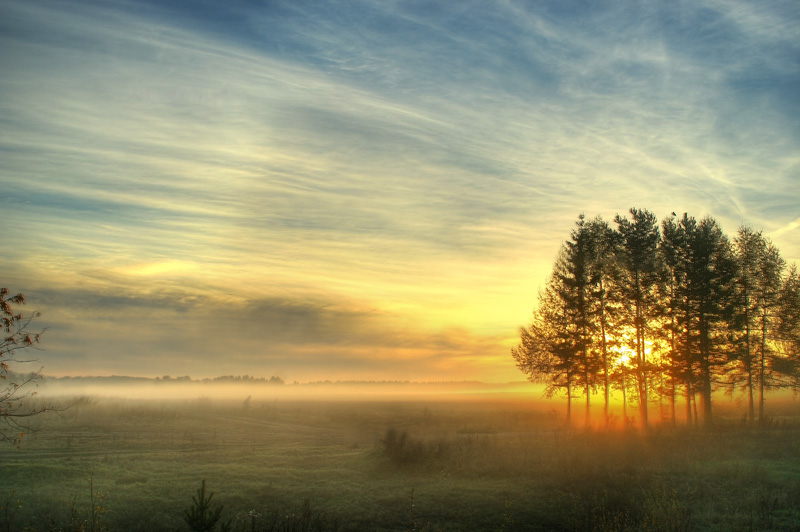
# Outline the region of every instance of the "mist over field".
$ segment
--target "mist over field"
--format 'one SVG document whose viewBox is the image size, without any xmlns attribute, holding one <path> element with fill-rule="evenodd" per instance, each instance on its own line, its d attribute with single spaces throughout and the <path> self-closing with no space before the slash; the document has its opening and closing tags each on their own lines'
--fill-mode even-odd
<svg viewBox="0 0 800 532">
<path fill-rule="evenodd" d="M 457 382 L 363 381 L 318 381 L 302 383 L 286 383 L 278 377 L 264 378 L 235 376 L 194 380 L 190 377 L 162 377 L 152 378 L 112 376 L 108 377 L 45 377 L 38 383 L 38 390 L 44 397 L 79 397 L 84 396 L 152 401 L 163 400 L 189 400 L 204 398 L 229 402 L 244 401 L 249 398 L 253 401 L 289 400 L 350 401 L 362 400 L 399 401 L 515 400 L 536 401 L 542 396 L 542 387 L 524 381 L 507 383 Z"/>
<path fill-rule="evenodd" d="M 105 385 L 61 382 L 44 384 L 41 399 L 49 402 L 48 391 L 95 391 L 96 395 L 56 399 L 69 407 L 56 414 L 39 416 L 20 448 L 1 453 L 0 525 L 9 530 L 109 530 L 150 532 L 192 530 L 184 519 L 202 485 L 214 495 L 212 507 L 220 509 L 220 524 L 229 522 L 233 531 L 313 530 L 317 531 L 500 530 L 542 531 L 705 530 L 795 530 L 800 492 L 800 404 L 790 396 L 771 399 L 769 427 L 756 435 L 745 429 L 742 402 L 721 400 L 717 405 L 717 427 L 710 433 L 655 423 L 646 434 L 626 427 L 618 415 L 610 427 L 598 419 L 597 428 L 566 427 L 562 401 L 546 401 L 521 392 L 515 385 L 487 387 L 476 383 L 442 384 L 391 383 L 278 385 L 155 382 Z"/>
<path fill-rule="evenodd" d="M 796 0 L 732 0 L 572 2 L 561 0 L 347 0 L 0 0 L 0 532 L 800 532 L 800 3 Z"/>
</svg>

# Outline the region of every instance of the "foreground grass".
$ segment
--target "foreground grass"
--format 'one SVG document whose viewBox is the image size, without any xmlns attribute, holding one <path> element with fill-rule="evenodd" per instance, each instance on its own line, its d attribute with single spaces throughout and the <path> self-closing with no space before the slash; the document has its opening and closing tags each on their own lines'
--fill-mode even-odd
<svg viewBox="0 0 800 532">
<path fill-rule="evenodd" d="M 559 428 L 557 415 L 523 404 L 506 402 L 420 403 L 363 403 L 283 402 L 243 406 L 202 400 L 184 404 L 113 401 L 78 403 L 60 418 L 48 418 L 38 434 L 17 450 L 6 449 L 0 459 L 0 530 L 66 530 L 163 531 L 186 530 L 182 515 L 200 481 L 204 478 L 236 530 L 267 530 L 276 523 L 289 530 L 287 516 L 311 509 L 338 530 L 720 530 L 800 530 L 800 432 L 793 421 L 797 407 L 788 404 L 784 423 L 757 433 L 731 423 L 718 426 L 714 432 L 656 429 L 646 434 L 598 431 L 567 431 Z"/>
</svg>

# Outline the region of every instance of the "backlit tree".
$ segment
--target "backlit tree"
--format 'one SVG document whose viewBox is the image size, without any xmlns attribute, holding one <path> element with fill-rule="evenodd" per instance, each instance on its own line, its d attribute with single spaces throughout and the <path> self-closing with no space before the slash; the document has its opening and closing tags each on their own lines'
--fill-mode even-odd
<svg viewBox="0 0 800 532">
<path fill-rule="evenodd" d="M 546 287 L 539 295 L 539 304 L 535 311 L 530 325 L 520 329 L 521 343 L 511 351 L 518 368 L 527 375 L 531 382 L 545 384 L 545 396 L 550 397 L 564 393 L 567 400 L 567 423 L 571 423 L 572 403 L 580 370 L 579 361 L 579 346 L 576 341 L 571 314 L 568 310 L 562 297 L 564 288 L 558 275 L 554 272 Z M 563 248 L 560 255 L 564 254 Z"/>
<path fill-rule="evenodd" d="M 711 216 L 698 220 L 686 214 L 678 219 L 674 213 L 658 225 L 655 216 L 647 210 L 630 209 L 630 217 L 616 216 L 617 231 L 598 218 L 587 222 L 582 214 L 560 250 L 530 326 L 521 329 L 521 343 L 511 351 L 519 368 L 533 381 L 545 383 L 548 396 L 565 390 L 569 420 L 572 399 L 584 395 L 588 422 L 592 395 L 603 389 L 606 423 L 612 389 L 621 391 L 626 424 L 628 397 L 636 397 L 640 411 L 639 425 L 648 426 L 648 402 L 658 400 L 663 418 L 676 422 L 676 395 L 686 393 L 686 421 L 690 426 L 701 419 L 706 427 L 713 423 L 712 393 L 718 389 L 740 389 L 748 395 L 748 417 L 753 421 L 757 392 L 758 418 L 764 420 L 764 395 L 773 388 L 800 388 L 800 276 L 794 266 L 788 269 L 776 247 L 759 233 L 743 226 L 732 244 Z M 663 408 L 667 400 L 669 415 Z"/>
<path fill-rule="evenodd" d="M 660 278 L 660 257 L 658 253 L 660 234 L 656 216 L 649 211 L 632 208 L 630 211 L 631 219 L 618 215 L 615 218 L 620 236 L 620 244 L 617 256 L 620 266 L 624 273 L 620 286 L 622 296 L 629 303 L 628 312 L 624 315 L 627 323 L 634 333 L 633 346 L 636 355 L 633 361 L 637 386 L 641 425 L 646 427 L 648 423 L 648 404 L 649 396 L 648 383 L 653 364 L 647 357 L 647 344 L 649 340 L 651 322 L 658 314 L 658 285 Z"/>
</svg>

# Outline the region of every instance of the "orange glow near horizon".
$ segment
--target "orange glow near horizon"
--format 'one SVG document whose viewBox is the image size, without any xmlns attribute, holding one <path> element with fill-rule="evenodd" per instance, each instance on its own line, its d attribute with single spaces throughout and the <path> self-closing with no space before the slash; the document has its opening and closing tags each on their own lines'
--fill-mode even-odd
<svg viewBox="0 0 800 532">
<path fill-rule="evenodd" d="M 188 2 L 104 2 L 96 9 L 72 1 L 0 2 L 0 19 L 15 28 L 0 34 L 3 74 L 0 78 L 0 227 L 4 227 L 0 285 L 25 294 L 48 330 L 39 359 L 49 374 L 193 375 L 258 374 L 302 381 L 329 379 L 480 380 L 508 382 L 523 378 L 510 355 L 579 213 L 608 220 L 637 206 L 662 217 L 673 211 L 715 216 L 729 234 L 744 221 L 770 235 L 789 264 L 800 259 L 796 159 L 797 133 L 795 19 L 772 11 L 670 3 L 669 15 L 647 3 L 637 12 L 610 1 L 597 8 L 608 29 L 588 32 L 582 11 L 535 2 L 439 2 L 434 10 L 415 2 L 368 2 L 368 7 L 343 1 L 322 9 L 314 2 L 289 2 L 277 11 L 271 2 L 215 3 L 202 10 Z M 722 22 L 713 40 L 698 46 L 697 36 L 708 30 L 709 11 Z M 621 352 L 621 365 L 630 366 L 632 355 Z M 677 19 L 692 31 L 674 32 Z"/>
</svg>

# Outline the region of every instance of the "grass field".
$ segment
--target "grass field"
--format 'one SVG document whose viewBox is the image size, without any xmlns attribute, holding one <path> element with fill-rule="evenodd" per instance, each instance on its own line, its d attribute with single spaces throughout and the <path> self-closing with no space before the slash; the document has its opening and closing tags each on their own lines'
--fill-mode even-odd
<svg viewBox="0 0 800 532">
<path fill-rule="evenodd" d="M 21 449 L 5 448 L 0 456 L 0 530 L 187 531 L 183 516 L 203 478 L 235 530 L 468 530 L 699 530 L 800 530 L 800 412 L 795 402 L 770 405 L 776 416 L 768 430 L 752 431 L 740 425 L 741 412 L 721 410 L 718 426 L 711 432 L 656 428 L 646 434 L 620 431 L 565 430 L 552 404 L 544 406 L 514 400 L 426 401 L 303 401 L 225 402 L 220 400 L 152 401 L 99 399 L 79 401 L 60 415 L 39 419 L 39 432 L 25 440 Z"/>
</svg>

